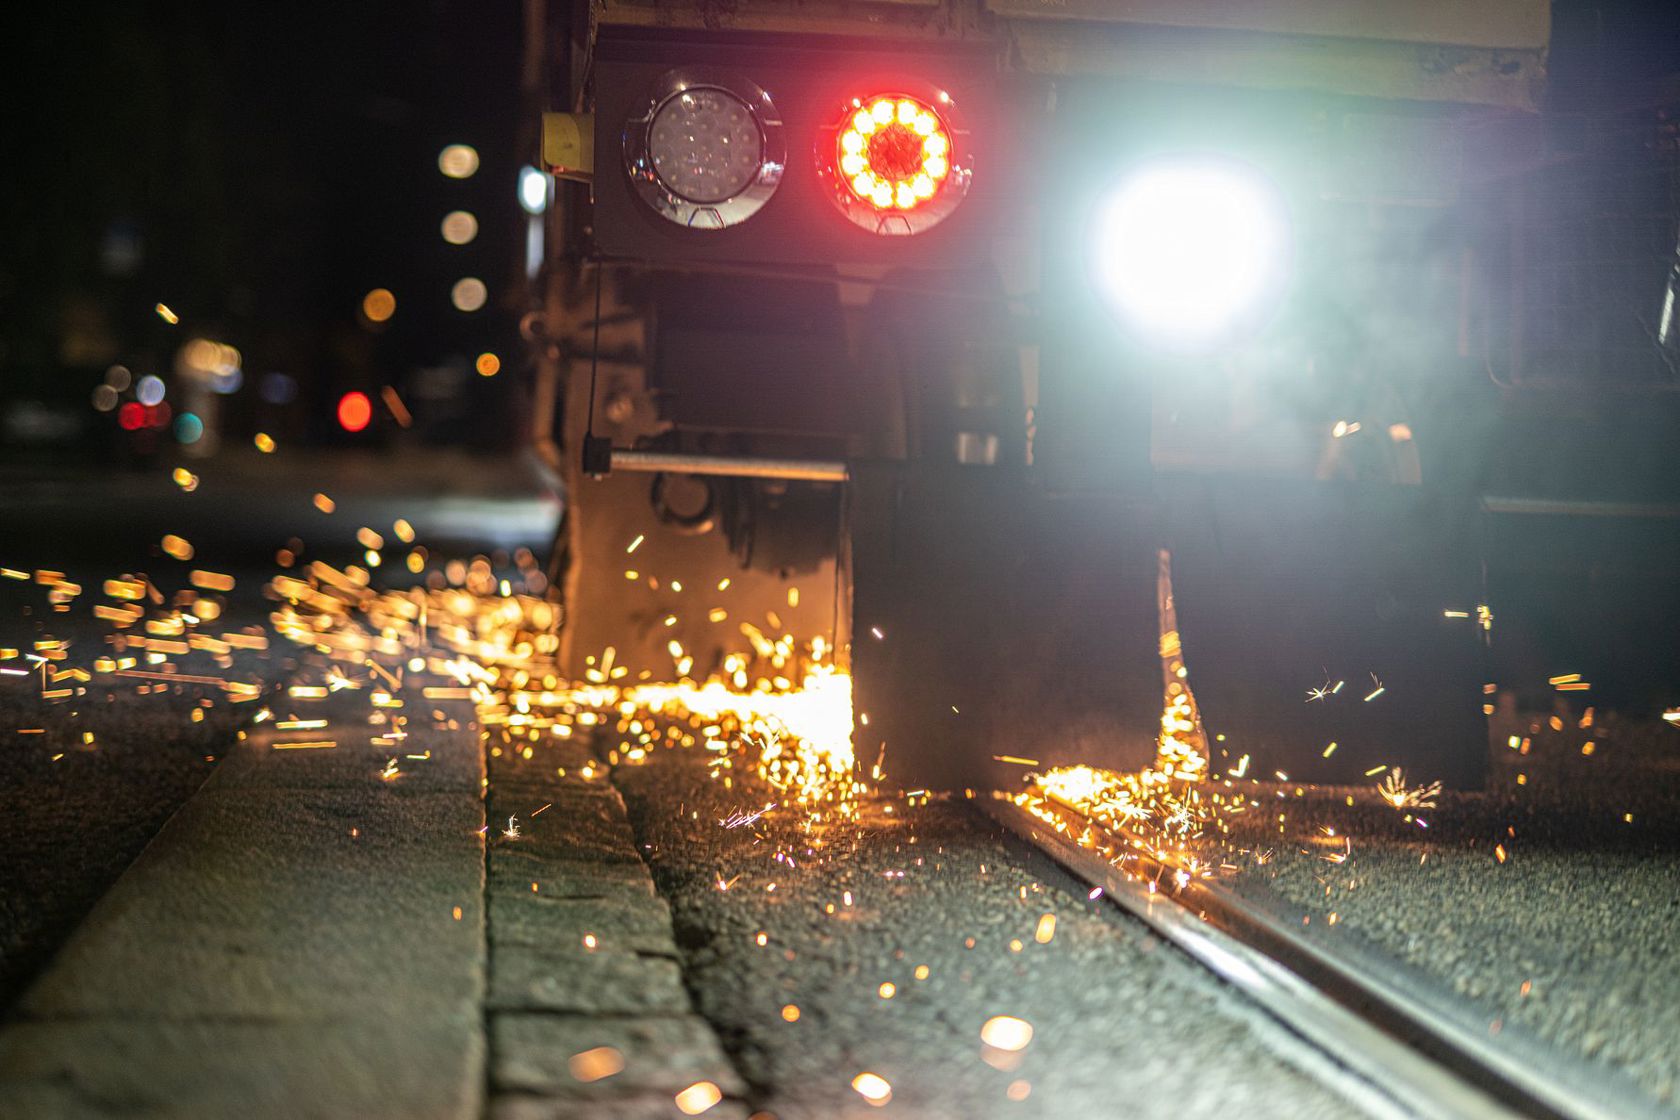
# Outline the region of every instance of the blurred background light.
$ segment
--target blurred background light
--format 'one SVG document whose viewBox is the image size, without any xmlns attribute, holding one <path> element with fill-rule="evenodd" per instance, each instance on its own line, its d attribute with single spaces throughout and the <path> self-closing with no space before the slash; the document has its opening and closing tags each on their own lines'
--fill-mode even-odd
<svg viewBox="0 0 1680 1120">
<path fill-rule="evenodd" d="M 487 378 L 495 376 L 500 370 L 501 364 L 498 356 L 490 351 L 479 355 L 476 362 L 476 369 L 480 375 Z"/>
<path fill-rule="evenodd" d="M 162 402 L 166 394 L 166 387 L 161 379 L 153 375 L 147 375 L 140 378 L 136 385 L 135 391 L 137 400 L 144 406 L 155 406 Z"/>
<path fill-rule="evenodd" d="M 444 240 L 453 245 L 465 245 L 474 240 L 478 233 L 478 223 L 476 217 L 470 212 L 458 210 L 446 215 L 441 224 L 441 231 Z"/>
<path fill-rule="evenodd" d="M 120 365 L 113 365 L 106 371 L 104 383 L 119 393 L 127 389 L 132 384 L 132 376 L 127 367 Z"/>
<path fill-rule="evenodd" d="M 177 440 L 183 444 L 194 444 L 204 435 L 204 425 L 201 419 L 195 414 L 191 412 L 183 412 L 176 417 L 174 423 L 174 433 Z"/>
<path fill-rule="evenodd" d="M 466 277 L 457 281 L 451 291 L 451 301 L 456 308 L 464 312 L 473 312 L 483 307 L 487 299 L 487 289 L 482 281 L 474 277 Z"/>
<path fill-rule="evenodd" d="M 438 159 L 439 170 L 446 176 L 455 179 L 466 179 L 475 174 L 479 167 L 479 157 L 477 151 L 468 144 L 453 144 L 444 148 L 440 153 Z"/>
<path fill-rule="evenodd" d="M 286 373 L 270 372 L 262 376 L 259 387 L 259 394 L 266 403 L 277 405 L 284 405 L 292 402 L 297 396 L 297 381 Z"/>
<path fill-rule="evenodd" d="M 337 419 L 343 430 L 354 433 L 362 431 L 368 427 L 372 417 L 371 401 L 366 394 L 359 391 L 351 391 L 342 396 L 337 407 Z"/>
<path fill-rule="evenodd" d="M 109 412 L 116 407 L 118 400 L 118 391 L 107 384 L 101 384 L 94 389 L 92 395 L 92 405 L 98 412 Z"/>
<path fill-rule="evenodd" d="M 385 288 L 376 288 L 367 292 L 362 301 L 362 312 L 369 321 L 377 323 L 389 320 L 394 313 L 396 303 L 394 294 Z"/>
</svg>

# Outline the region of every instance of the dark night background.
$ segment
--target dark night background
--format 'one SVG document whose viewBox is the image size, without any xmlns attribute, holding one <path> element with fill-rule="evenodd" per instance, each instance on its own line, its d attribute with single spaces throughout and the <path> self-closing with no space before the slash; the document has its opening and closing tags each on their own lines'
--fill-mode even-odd
<svg viewBox="0 0 1680 1120">
<path fill-rule="evenodd" d="M 515 199 L 518 167 L 535 161 L 536 116 L 545 98 L 520 92 L 528 2 L 377 1 L 350 5 L 97 4 L 33 8 L 8 29 L 7 168 L 0 207 L 0 461 L 34 463 L 66 458 L 148 463 L 88 396 L 113 363 L 169 378 L 178 346 L 196 335 L 231 343 L 244 355 L 244 387 L 220 401 L 225 442 L 246 445 L 257 430 L 286 443 L 445 443 L 492 451 L 518 444 L 525 359 L 515 325 L 536 297 L 525 271 L 527 217 Z M 1549 110 L 1560 117 L 1676 100 L 1680 53 L 1680 4 L 1562 0 L 1555 5 Z M 333 403 L 346 390 L 378 391 L 393 386 L 416 416 L 413 429 L 401 432 L 381 406 L 369 432 L 349 437 L 333 422 Z M 478 174 L 461 181 L 439 174 L 437 153 L 448 143 L 472 144 L 483 160 Z M 450 286 L 464 275 L 484 279 L 491 297 L 483 310 L 465 314 L 450 306 Z M 465 247 L 445 244 L 438 223 L 456 208 L 476 214 L 480 235 Z M 397 314 L 382 326 L 361 318 L 360 298 L 376 286 L 396 293 Z M 297 398 L 285 406 L 264 401 L 259 381 L 275 371 L 297 379 Z M 473 359 L 485 351 L 501 356 L 500 376 L 475 377 Z M 539 5 L 558 28 L 568 6 L 557 1 Z M 162 301 L 182 317 L 169 326 L 152 309 Z"/>
<path fill-rule="evenodd" d="M 516 198 L 517 170 L 536 155 L 519 149 L 520 121 L 521 9 L 504 3 L 361 3 L 349 5 L 107 4 L 38 7 L 6 36 L 12 83 L 0 259 L 0 382 L 6 402 L 35 399 L 78 418 L 82 435 L 71 441 L 32 441 L 10 424 L 0 426 L 0 453 L 11 459 L 57 453 L 111 454 L 120 436 L 113 415 L 89 408 L 89 394 L 112 363 L 167 376 L 181 342 L 200 335 L 238 346 L 244 357 L 244 388 L 221 400 L 226 440 L 245 443 L 259 429 L 281 440 L 385 442 L 397 433 L 382 408 L 370 433 L 348 438 L 332 424 L 333 404 L 342 391 L 394 385 L 415 414 L 415 429 L 400 438 L 506 448 L 521 363 L 514 326 L 529 297 L 524 271 L 526 217 Z M 461 181 L 440 174 L 437 154 L 449 143 L 471 144 L 482 158 L 478 174 Z M 449 288 L 462 276 L 481 277 L 491 293 L 487 306 L 469 315 L 451 307 Z M 438 223 L 456 208 L 478 216 L 480 235 L 464 247 L 445 243 Z M 362 295 L 377 286 L 396 293 L 397 314 L 377 328 L 359 314 Z M 290 406 L 264 403 L 257 381 L 271 371 L 294 376 L 300 390 Z M 474 377 L 472 360 L 486 350 L 502 356 L 500 377 Z M 168 326 L 153 310 L 162 301 L 180 315 L 180 326 Z"/>
</svg>

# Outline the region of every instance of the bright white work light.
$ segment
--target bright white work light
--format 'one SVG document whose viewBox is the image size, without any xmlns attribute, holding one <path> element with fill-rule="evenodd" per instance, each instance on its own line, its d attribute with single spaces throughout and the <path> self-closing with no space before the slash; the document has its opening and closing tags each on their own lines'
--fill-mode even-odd
<svg viewBox="0 0 1680 1120">
<path fill-rule="evenodd" d="M 528 214 L 537 215 L 545 211 L 548 205 L 550 184 L 550 177 L 534 167 L 526 166 L 520 169 L 517 182 L 518 196 L 521 206 Z"/>
<path fill-rule="evenodd" d="M 1280 196 L 1256 170 L 1235 163 L 1210 160 L 1180 160 L 1146 166 L 1126 180 L 1099 210 L 1094 245 L 1096 278 L 1104 293 L 1137 332 L 1165 345 L 1189 347 L 1213 342 L 1259 317 L 1282 287 L 1289 259 L 1288 218 Z"/>
</svg>

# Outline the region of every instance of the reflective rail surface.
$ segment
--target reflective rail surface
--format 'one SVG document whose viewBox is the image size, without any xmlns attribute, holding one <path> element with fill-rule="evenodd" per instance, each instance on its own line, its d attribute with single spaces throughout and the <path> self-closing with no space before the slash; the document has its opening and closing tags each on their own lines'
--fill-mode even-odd
<svg viewBox="0 0 1680 1120">
<path fill-rule="evenodd" d="M 1113 901 L 1366 1082 L 1399 1115 L 1476 1118 L 1539 1117 L 1554 1120 L 1609 1120 L 1668 1115 L 1651 1102 L 1567 1055 L 1545 1052 L 1526 1057 L 1492 1045 L 1483 1026 L 1424 981 L 1391 961 L 1370 954 L 1326 951 L 1274 914 L 1205 879 L 1192 879 L 1175 890 L 1175 868 L 1134 847 L 1138 868 L 1154 876 L 1146 879 L 1118 868 L 1101 855 L 1073 843 L 1054 826 L 1003 797 L 975 800 L 990 816 L 1086 882 L 1101 888 Z M 1066 827 L 1077 835 L 1090 823 L 1072 811 L 1056 807 Z"/>
</svg>

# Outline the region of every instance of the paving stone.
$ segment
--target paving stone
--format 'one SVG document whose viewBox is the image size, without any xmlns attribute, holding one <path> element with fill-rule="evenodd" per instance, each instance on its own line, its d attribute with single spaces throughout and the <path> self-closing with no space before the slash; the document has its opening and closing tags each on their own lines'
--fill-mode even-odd
<svg viewBox="0 0 1680 1120">
<path fill-rule="evenodd" d="M 331 1021 L 247 1022 L 216 1020 L 185 1022 L 147 1018 L 14 1023 L 0 1036 L 0 1120 L 85 1120 L 90 1117 L 279 1118 L 286 1120 L 477 1120 L 482 1078 L 438 1075 L 483 1068 L 483 1036 L 464 1021 L 395 1017 Z"/>
<path fill-rule="evenodd" d="M 115 884 L 19 1006 L 35 1018 L 107 1015 L 332 1016 L 363 1002 L 370 1008 L 471 1004 L 479 989 L 482 873 L 476 801 L 465 794 L 397 795 L 375 783 L 360 791 L 245 788 L 234 792 L 206 789 L 189 801 L 131 869 Z"/>
<path fill-rule="evenodd" d="M 661 899 L 642 897 L 590 899 L 545 899 L 539 894 L 491 895 L 488 904 L 490 942 L 495 952 L 508 945 L 547 948 L 563 944 L 582 944 L 585 934 L 594 934 L 600 949 L 674 955 L 675 947 L 668 906 Z"/>
<path fill-rule="evenodd" d="M 506 835 L 508 814 L 503 813 L 489 818 L 497 829 L 491 844 L 492 851 L 511 850 L 558 860 L 589 860 L 598 863 L 642 863 L 631 837 L 600 830 L 591 831 L 585 823 L 570 829 L 557 824 L 543 830 L 532 830 L 525 821 L 519 821 L 519 835 L 510 838 Z"/>
<path fill-rule="evenodd" d="M 516 818 L 519 835 L 515 844 L 547 852 L 581 848 L 606 855 L 617 849 L 634 856 L 634 837 L 627 821 L 623 804 L 613 791 L 552 791 L 538 787 L 492 788 L 487 800 L 487 818 L 495 824 L 497 837 L 501 836 L 510 817 Z"/>
<path fill-rule="evenodd" d="M 654 897 L 655 891 L 651 875 L 641 861 L 628 858 L 609 860 L 590 860 L 570 852 L 563 858 L 545 858 L 535 850 L 507 845 L 493 852 L 489 868 L 488 888 L 492 894 L 529 894 L 533 881 L 538 884 L 537 893 L 546 898 Z"/>
<path fill-rule="evenodd" d="M 499 754 L 492 752 L 488 760 L 490 777 L 493 785 L 522 783 L 539 784 L 552 788 L 565 787 L 585 788 L 604 785 L 607 772 L 606 753 L 596 753 L 586 741 L 546 743 L 535 749 L 530 759 L 525 759 L 517 746 L 500 744 L 498 736 L 491 744 L 502 748 Z"/>
<path fill-rule="evenodd" d="M 551 758 L 547 774 L 521 759 L 492 759 L 487 805 L 493 821 L 519 816 L 519 837 L 493 836 L 488 857 L 487 898 L 490 953 L 491 1120 L 555 1120 L 583 1115 L 608 1120 L 679 1117 L 673 1094 L 703 1079 L 738 1097 L 743 1088 L 708 1023 L 694 1014 L 682 980 L 670 914 L 635 843 L 622 798 L 598 765 L 598 780 L 581 781 L 581 765 L 593 755 L 586 743 L 568 746 L 566 779 L 558 776 Z M 566 1064 L 572 1055 L 597 1046 L 613 1046 L 626 1056 L 626 1068 L 617 1075 L 588 1085 L 575 1081 Z M 706 1116 L 743 1120 L 748 1111 L 736 1099 L 720 1101 Z"/>
<path fill-rule="evenodd" d="M 676 1107 L 673 1095 L 645 1095 L 593 1102 L 588 1107 L 587 1120 L 682 1120 L 686 1115 Z M 490 1120 L 577 1120 L 580 1116 L 576 1100 L 509 1094 L 495 1099 L 489 1114 Z M 741 1102 L 725 1099 L 702 1114 L 708 1120 L 748 1120 L 749 1110 Z"/>
<path fill-rule="evenodd" d="M 726 1096 L 740 1096 L 746 1088 L 727 1060 L 708 1023 L 696 1016 L 614 1018 L 519 1014 L 501 1014 L 491 1019 L 491 1080 L 496 1089 L 537 1093 L 594 1101 L 640 1093 L 673 1094 L 701 1079 L 715 1082 Z M 567 1061 L 576 1054 L 603 1045 L 619 1050 L 625 1061 L 621 1073 L 596 1082 L 581 1083 L 572 1076 Z"/>
<path fill-rule="evenodd" d="M 515 945 L 498 945 L 495 954 L 488 1006 L 493 1011 L 540 1011 L 611 1015 L 683 1014 L 691 1010 L 675 959 L 623 951 L 589 950 L 575 940 L 540 949 Z"/>
<path fill-rule="evenodd" d="M 17 1008 L 21 1018 L 0 1029 L 0 1118 L 143 1116 L 157 1120 L 239 1116 L 243 1120 L 356 1117 L 476 1120 L 482 1113 L 486 1045 L 482 1007 L 486 950 L 483 936 L 484 844 L 476 732 L 463 727 L 448 740 L 434 739 L 435 768 L 411 781 L 384 782 L 354 750 L 278 752 L 261 740 L 246 740 L 178 812 L 96 907 Z M 349 726 L 313 733 L 349 740 Z"/>
</svg>

